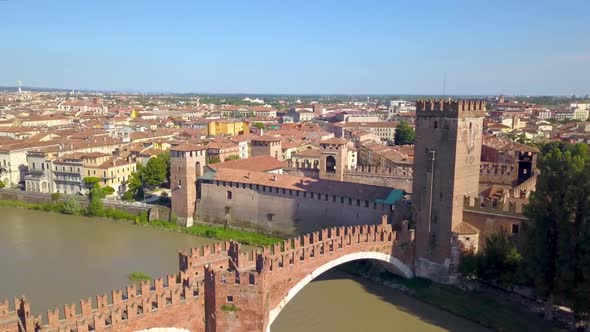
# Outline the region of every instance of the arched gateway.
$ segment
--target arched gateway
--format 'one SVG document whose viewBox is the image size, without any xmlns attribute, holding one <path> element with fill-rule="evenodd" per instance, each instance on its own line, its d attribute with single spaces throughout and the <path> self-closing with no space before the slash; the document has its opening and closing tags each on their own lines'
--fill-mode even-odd
<svg viewBox="0 0 590 332">
<path fill-rule="evenodd" d="M 25 298 L 15 299 L 12 306 L 6 301 L 0 302 L 0 331 L 21 332 L 77 331 L 174 332 L 269 331 L 271 325 L 286 304 L 308 283 L 322 273 L 336 266 L 353 260 L 370 259 L 386 262 L 403 276 L 412 277 L 413 273 L 407 264 L 412 261 L 413 253 L 412 246 L 406 244 L 413 241 L 413 230 L 408 230 L 407 223 L 401 224 L 401 231 L 394 231 L 385 216 L 381 224 L 330 228 L 295 238 L 252 252 L 242 252 L 238 243 L 232 241 L 179 252 L 180 273 L 140 284 L 128 286 L 125 291 L 113 291 L 110 297 L 105 294 L 97 296 L 95 301 L 89 298 L 80 301 L 79 306 L 75 304 L 64 306 L 61 314 L 58 309 L 49 311 L 45 317 L 31 315 L 30 304 Z"/>
</svg>

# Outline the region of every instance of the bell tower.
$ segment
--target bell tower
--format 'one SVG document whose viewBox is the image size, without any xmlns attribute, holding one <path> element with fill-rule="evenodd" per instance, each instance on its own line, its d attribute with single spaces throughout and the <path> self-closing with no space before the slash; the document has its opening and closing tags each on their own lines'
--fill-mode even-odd
<svg viewBox="0 0 590 332">
<path fill-rule="evenodd" d="M 172 213 L 176 216 L 178 224 L 188 227 L 193 225 L 196 211 L 197 195 L 197 180 L 203 173 L 203 168 L 206 162 L 206 147 L 186 143 L 170 148 L 170 184 L 172 208 Z"/>
<path fill-rule="evenodd" d="M 483 119 L 485 115 L 485 102 L 480 100 L 464 100 L 454 101 L 450 100 L 422 100 L 416 102 L 416 131 L 412 202 L 413 218 L 416 224 L 416 236 L 415 269 L 416 275 L 448 283 L 458 259 L 458 242 L 452 231 L 462 223 L 464 195 L 478 195 Z"/>
<path fill-rule="evenodd" d="M 344 171 L 346 165 L 348 152 L 346 140 L 335 138 L 330 138 L 332 139 L 323 140 L 319 142 L 321 148 L 321 152 L 319 164 L 319 178 L 323 179 L 339 181 L 343 181 Z"/>
</svg>

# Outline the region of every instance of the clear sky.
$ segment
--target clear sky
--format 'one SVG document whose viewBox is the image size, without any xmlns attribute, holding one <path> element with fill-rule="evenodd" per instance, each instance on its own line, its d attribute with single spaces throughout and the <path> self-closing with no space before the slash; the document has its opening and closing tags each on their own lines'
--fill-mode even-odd
<svg viewBox="0 0 590 332">
<path fill-rule="evenodd" d="M 442 94 L 443 76 L 447 72 L 446 93 L 451 94 L 590 94 L 590 0 L 415 0 L 409 1 L 295 0 L 207 0 L 176 1 L 88 0 L 0 0 L 0 85 L 14 86 L 16 80 L 22 80 L 25 86 L 143 91 L 253 93 Z"/>
</svg>

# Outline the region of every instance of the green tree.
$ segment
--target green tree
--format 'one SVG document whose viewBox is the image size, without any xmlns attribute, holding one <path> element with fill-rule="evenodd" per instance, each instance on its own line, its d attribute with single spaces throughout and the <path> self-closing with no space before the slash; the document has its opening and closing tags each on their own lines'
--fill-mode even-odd
<svg viewBox="0 0 590 332">
<path fill-rule="evenodd" d="M 98 177 L 84 177 L 83 181 L 86 187 L 90 189 L 91 189 L 97 184 L 101 181 L 100 180 Z"/>
<path fill-rule="evenodd" d="M 264 129 L 265 127 L 266 126 L 262 123 L 258 122 L 256 124 L 255 122 L 253 126 L 260 129 Z"/>
<path fill-rule="evenodd" d="M 80 204 L 77 200 L 73 198 L 69 198 L 63 203 L 62 212 L 65 214 L 75 215 L 79 215 L 81 213 L 82 209 L 81 205 Z"/>
<path fill-rule="evenodd" d="M 523 258 L 518 252 L 505 230 L 500 232 L 493 234 L 487 238 L 481 251 L 477 254 L 469 253 L 465 254 L 462 258 L 459 267 L 459 272 L 464 276 L 468 278 L 476 278 L 498 284 L 504 287 L 522 283 L 522 278 Z"/>
<path fill-rule="evenodd" d="M 59 193 L 52 193 L 51 195 L 51 199 L 53 202 L 57 202 L 61 198 L 61 194 Z"/>
<path fill-rule="evenodd" d="M 103 194 L 105 197 L 113 194 L 114 192 L 115 194 L 115 189 L 109 186 L 107 186 L 102 188 Z"/>
<path fill-rule="evenodd" d="M 104 192 L 100 185 L 96 184 L 91 190 L 89 196 L 90 201 L 86 209 L 86 214 L 90 216 L 103 216 L 105 211 L 104 206 L 102 200 L 105 196 Z"/>
<path fill-rule="evenodd" d="M 2 188 L 6 188 L 4 187 L 6 186 L 4 182 L 0 180 L 0 189 Z"/>
<path fill-rule="evenodd" d="M 546 301 L 545 318 L 552 319 L 553 299 L 561 299 L 572 306 L 577 323 L 587 320 L 589 308 L 590 273 L 589 269 L 590 251 L 590 159 L 588 146 L 581 144 L 572 144 L 552 142 L 542 147 L 543 156 L 539 161 L 540 174 L 537 180 L 536 191 L 531 194 L 530 201 L 525 210 L 527 217 L 531 219 L 529 234 L 530 238 L 526 257 L 536 291 Z"/>
<path fill-rule="evenodd" d="M 145 167 L 140 168 L 139 171 L 143 177 L 143 181 L 148 184 L 152 186 L 158 186 L 169 181 L 170 165 L 170 157 L 169 153 L 163 153 L 149 160 Z"/>
<path fill-rule="evenodd" d="M 230 155 L 224 160 L 227 161 L 240 159 L 239 155 Z"/>
<path fill-rule="evenodd" d="M 395 131 L 394 138 L 396 145 L 409 145 L 414 144 L 415 138 L 415 131 L 406 121 L 401 121 L 397 127 Z"/>
<path fill-rule="evenodd" d="M 130 200 L 137 199 L 143 196 L 144 191 L 140 173 L 141 171 L 140 169 L 139 171 L 133 172 L 130 176 L 127 182 L 127 190 L 124 195 L 124 200 Z"/>
<path fill-rule="evenodd" d="M 495 282 L 503 286 L 508 286 L 518 282 L 518 274 L 522 260 L 521 256 L 518 252 L 505 231 L 493 234 L 486 239 L 482 251 L 477 267 L 478 275 L 481 279 Z"/>
</svg>

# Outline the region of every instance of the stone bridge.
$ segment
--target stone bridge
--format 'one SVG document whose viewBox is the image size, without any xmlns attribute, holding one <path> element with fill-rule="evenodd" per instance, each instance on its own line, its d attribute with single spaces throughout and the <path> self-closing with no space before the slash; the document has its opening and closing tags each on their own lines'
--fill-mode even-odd
<svg viewBox="0 0 590 332">
<path fill-rule="evenodd" d="M 295 238 L 253 252 L 242 252 L 237 242 L 225 242 L 179 252 L 180 273 L 135 285 L 128 286 L 125 291 L 112 291 L 111 296 L 103 295 L 97 296 L 95 302 L 90 298 L 82 300 L 79 305 L 65 305 L 61 312 L 57 309 L 48 311 L 46 316 L 31 315 L 29 302 L 24 298 L 15 298 L 13 306 L 6 301 L 0 303 L 0 332 L 53 331 L 57 332 L 116 331 L 205 331 L 209 332 L 236 331 L 270 331 L 270 326 L 287 303 L 308 283 L 322 273 L 336 266 L 354 260 L 369 259 L 381 261 L 396 272 L 407 278 L 414 276 L 410 267 L 413 257 L 413 230 L 408 230 L 407 224 L 401 224 L 401 231 L 394 231 L 385 217 L 381 224 L 330 228 Z"/>
</svg>

